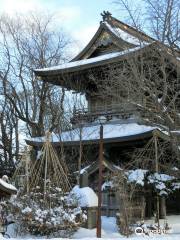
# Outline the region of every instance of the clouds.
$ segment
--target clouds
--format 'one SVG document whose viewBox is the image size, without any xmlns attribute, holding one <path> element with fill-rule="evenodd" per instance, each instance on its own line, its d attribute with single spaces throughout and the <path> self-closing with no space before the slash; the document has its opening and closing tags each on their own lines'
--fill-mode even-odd
<svg viewBox="0 0 180 240">
<path fill-rule="evenodd" d="M 75 19 L 80 18 L 81 14 L 81 10 L 80 7 L 76 6 L 63 6 L 65 7 L 61 7 L 59 10 L 55 11 L 55 15 L 56 17 L 60 17 L 61 20 L 66 21 L 73 21 Z"/>
<path fill-rule="evenodd" d="M 52 13 L 63 22 L 64 21 L 73 21 L 73 19 L 79 18 L 81 14 L 81 8 L 78 6 L 71 6 L 73 5 L 68 6 L 61 4 L 59 4 L 59 1 L 55 0 L 56 1 L 40 0 L 0 0 L 1 9 L 0 10 L 1 12 L 6 13 L 10 15 L 13 15 L 17 13 L 23 14 L 27 14 L 27 12 L 40 12 L 44 11 L 49 13 L 52 14 Z"/>
<path fill-rule="evenodd" d="M 75 30 L 71 32 L 71 35 L 74 41 L 73 48 L 72 50 L 71 48 L 72 56 L 74 57 L 79 53 L 81 52 L 84 47 L 88 44 L 94 35 L 98 28 L 98 25 L 93 25 L 91 26 L 83 27 L 79 29 L 73 29 Z"/>
<path fill-rule="evenodd" d="M 104 5 L 107 0 L 103 0 L 97 1 L 93 0 L 89 1 L 79 0 L 73 1 L 75 0 L 13 0 L 0 0 L 0 13 L 6 13 L 12 16 L 18 13 L 27 15 L 29 11 L 30 12 L 40 14 L 53 15 L 53 24 L 52 28 L 58 30 L 64 29 L 68 33 L 76 40 L 75 48 L 71 50 L 75 53 L 79 52 L 91 39 L 94 34 L 98 28 L 99 18 L 99 14 L 101 11 L 101 9 L 105 9 Z"/>
<path fill-rule="evenodd" d="M 24 14 L 28 12 L 28 11 L 32 11 L 41 10 L 42 8 L 41 1 L 35 0 L 0 0 L 1 10 L 1 12 L 6 13 L 10 15 L 12 15 L 16 13 L 19 13 Z"/>
<path fill-rule="evenodd" d="M 81 50 L 83 45 L 83 47 L 88 44 L 91 39 L 94 35 L 98 28 L 98 22 L 97 24 L 89 26 L 85 26 L 79 29 L 75 29 L 72 33 L 72 34 L 75 39 L 75 40 L 79 40 L 81 46 Z"/>
</svg>

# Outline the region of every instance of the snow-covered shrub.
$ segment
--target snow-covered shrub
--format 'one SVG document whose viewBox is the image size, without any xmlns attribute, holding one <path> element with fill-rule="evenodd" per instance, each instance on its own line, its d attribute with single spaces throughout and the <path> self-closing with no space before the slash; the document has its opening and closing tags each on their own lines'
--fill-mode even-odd
<svg viewBox="0 0 180 240">
<path fill-rule="evenodd" d="M 158 173 L 152 173 L 151 175 L 150 173 L 147 179 L 148 184 L 152 185 L 154 189 L 154 191 L 158 193 L 158 195 L 163 196 L 167 196 L 175 190 L 174 188 L 173 190 L 173 185 L 176 181 L 177 180 L 174 176 L 166 175 L 168 174 Z"/>
<path fill-rule="evenodd" d="M 71 199 L 71 204 L 69 204 L 70 199 L 68 197 L 68 202 L 66 196 L 63 196 L 61 189 L 57 188 L 52 188 L 50 192 L 46 195 L 43 195 L 38 187 L 32 192 L 22 195 L 18 195 L 12 198 L 10 202 L 10 206 L 16 221 L 19 223 L 21 234 L 29 233 L 37 235 L 57 235 L 61 237 L 67 236 L 72 232 L 76 230 L 85 220 L 85 215 L 80 207 L 79 207 L 75 198 Z"/>
<path fill-rule="evenodd" d="M 173 174 L 173 171 L 169 173 L 159 173 L 147 170 L 148 169 L 132 169 L 130 170 L 121 170 L 115 177 L 113 181 L 113 186 L 118 190 L 119 196 L 119 202 L 120 210 L 119 214 L 117 218 L 118 225 L 120 229 L 121 234 L 128 236 L 133 232 L 131 228 L 137 221 L 141 222 L 144 220 L 145 208 L 146 204 L 145 199 L 145 192 L 147 191 L 151 192 L 154 197 L 151 201 L 156 201 L 158 195 L 160 199 L 162 196 L 168 198 L 170 194 L 172 194 L 176 191 L 180 191 L 180 180 L 177 174 Z M 172 169 L 175 171 L 178 169 Z"/>
<path fill-rule="evenodd" d="M 126 178 L 127 183 L 139 187 L 137 188 L 141 188 L 143 190 L 144 187 L 151 187 L 151 189 L 159 195 L 168 197 L 169 194 L 174 192 L 175 191 L 180 190 L 180 180 L 176 177 L 163 173 L 150 172 L 150 171 L 142 169 L 136 169 L 134 170 L 129 170 L 124 172 L 125 180 Z"/>
</svg>

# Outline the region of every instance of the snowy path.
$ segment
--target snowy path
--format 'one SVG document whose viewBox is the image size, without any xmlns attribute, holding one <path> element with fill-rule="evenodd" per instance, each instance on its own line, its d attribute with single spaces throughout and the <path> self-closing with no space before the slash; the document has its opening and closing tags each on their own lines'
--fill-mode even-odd
<svg viewBox="0 0 180 240">
<path fill-rule="evenodd" d="M 111 239 L 114 238 L 118 238 L 122 236 L 119 234 L 118 229 L 116 225 L 116 222 L 115 218 L 111 217 L 102 217 L 102 238 L 107 238 Z M 81 228 L 74 234 L 73 238 L 76 239 L 91 238 L 95 238 L 96 236 L 96 229 L 91 229 L 93 230 Z"/>
<path fill-rule="evenodd" d="M 111 217 L 102 217 L 102 238 L 107 239 L 105 240 L 116 239 L 125 240 L 129 239 L 140 240 L 148 239 L 153 240 L 153 239 L 158 240 L 180 240 L 180 215 L 176 215 L 178 216 L 168 216 L 168 222 L 170 227 L 172 227 L 172 228 L 169 234 L 159 235 L 159 234 L 151 236 L 138 236 L 134 234 L 128 238 L 127 238 L 123 236 L 118 232 L 118 227 L 117 229 L 115 218 Z M 89 229 L 80 228 L 74 235 L 73 238 L 76 239 L 82 239 L 86 240 L 93 239 L 97 239 L 96 236 L 96 229 L 89 230 Z M 155 220 L 149 220 L 145 223 L 153 224 Z M 162 226 L 165 220 L 161 220 L 160 223 Z"/>
<path fill-rule="evenodd" d="M 134 240 L 142 240 L 146 239 L 155 240 L 180 240 L 180 215 L 175 215 L 171 216 L 168 216 L 168 223 L 171 228 L 172 228 L 170 232 L 167 234 L 162 235 L 156 234 L 149 236 L 138 236 L 134 234 L 128 238 L 125 237 L 119 234 L 116 224 L 115 218 L 111 217 L 102 217 L 102 238 L 108 240 L 116 239 L 123 240 L 131 239 Z M 92 239 L 93 240 L 97 239 L 96 236 L 96 229 L 91 229 L 93 230 L 82 228 L 80 228 L 72 237 L 72 239 L 79 239 L 88 240 Z M 28 236 L 27 237 L 15 238 L 11 238 L 11 240 L 20 240 L 24 239 L 28 240 L 33 239 L 39 240 L 37 239 L 48 239 L 46 238 L 40 238 Z M 149 223 L 149 224 L 153 223 L 153 220 L 149 220 L 145 223 Z M 63 238 L 61 238 L 53 238 L 50 240 L 59 240 Z M 163 225 L 164 220 L 161 220 L 161 224 Z M 1 237 L 0 236 L 0 240 L 2 239 L 5 240 Z M 11 232 L 12 235 L 12 233 L 10 230 L 9 233 Z"/>
</svg>

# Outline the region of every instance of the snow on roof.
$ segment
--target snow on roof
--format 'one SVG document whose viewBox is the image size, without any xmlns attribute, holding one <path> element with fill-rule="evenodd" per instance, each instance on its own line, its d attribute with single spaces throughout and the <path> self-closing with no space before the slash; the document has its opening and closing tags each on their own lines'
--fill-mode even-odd
<svg viewBox="0 0 180 240">
<path fill-rule="evenodd" d="M 155 127 L 143 125 L 140 125 L 136 123 L 125 123 L 121 124 L 115 123 L 117 124 L 110 123 L 112 124 L 105 124 L 104 127 L 104 131 L 103 138 L 105 139 L 118 138 L 120 137 L 131 136 L 148 132 L 153 130 L 156 129 Z M 80 139 L 80 128 L 77 128 L 72 130 L 63 132 L 62 133 L 61 135 L 55 134 L 53 133 L 51 137 L 51 142 L 61 142 L 59 141 L 68 142 L 72 142 L 79 141 Z M 90 126 L 84 127 L 82 129 L 82 141 L 93 140 L 98 140 L 99 138 L 99 130 L 100 126 L 98 125 L 92 125 L 94 126 Z M 35 142 L 45 142 L 45 137 L 38 137 L 30 139 L 30 141 Z"/>
<path fill-rule="evenodd" d="M 75 194 L 76 198 L 77 197 L 79 205 L 82 207 L 94 207 L 98 206 L 98 198 L 95 192 L 89 187 L 78 188 L 80 187 L 77 185 L 72 189 L 71 193 Z"/>
<path fill-rule="evenodd" d="M 132 35 L 125 31 L 124 31 L 121 29 L 117 27 L 113 27 L 109 24 L 106 21 L 105 23 L 106 25 L 110 31 L 114 33 L 117 37 L 119 37 L 123 40 L 127 42 L 138 46 L 142 44 L 147 44 L 147 42 L 143 41 L 140 39 Z"/>
<path fill-rule="evenodd" d="M 1 179 L 0 180 L 0 185 L 4 187 L 6 189 L 12 191 L 17 191 L 17 190 L 13 185 L 8 183 Z"/>
<path fill-rule="evenodd" d="M 133 52 L 138 50 L 143 47 L 138 46 L 138 47 L 133 48 L 122 51 L 115 52 L 111 53 L 104 54 L 104 55 L 91 58 L 87 59 L 80 60 L 66 63 L 59 65 L 47 68 L 39 69 L 35 69 L 35 72 L 43 72 L 57 70 L 62 70 L 71 68 L 75 68 L 83 65 L 87 65 L 93 63 L 104 61 L 110 59 L 111 59 L 128 54 L 128 53 Z"/>
</svg>

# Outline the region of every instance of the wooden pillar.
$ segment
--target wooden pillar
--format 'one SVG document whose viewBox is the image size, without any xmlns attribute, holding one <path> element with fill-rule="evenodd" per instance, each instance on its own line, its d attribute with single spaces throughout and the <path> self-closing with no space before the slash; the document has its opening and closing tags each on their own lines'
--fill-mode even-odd
<svg viewBox="0 0 180 240">
<path fill-rule="evenodd" d="M 151 218 L 153 214 L 152 208 L 153 210 L 152 203 L 152 196 L 150 195 L 149 194 L 146 198 L 146 206 L 147 204 L 146 209 L 145 217 Z"/>
<path fill-rule="evenodd" d="M 142 206 L 141 213 L 141 221 L 143 221 L 145 217 L 145 209 L 146 203 L 144 193 L 143 191 L 143 195 L 141 197 L 141 202 Z"/>
<path fill-rule="evenodd" d="M 102 169 L 103 165 L 102 167 L 103 161 L 103 125 L 100 125 L 100 140 L 99 157 L 99 174 L 98 191 L 98 205 L 97 222 L 97 234 L 96 232 L 97 238 L 101 238 L 101 211 L 102 195 L 102 189 L 101 191 L 102 185 Z"/>
<path fill-rule="evenodd" d="M 112 207 L 111 200 L 111 189 L 108 189 L 108 196 L 107 194 L 108 198 L 107 204 L 108 212 L 107 216 L 110 217 L 110 210 L 111 212 L 110 207 Z"/>
<path fill-rule="evenodd" d="M 157 174 L 159 171 L 158 155 L 158 148 L 157 141 L 157 137 L 155 134 L 154 138 L 155 148 L 155 170 Z M 159 201 L 159 197 L 157 193 L 156 198 L 156 220 L 158 225 L 158 229 L 160 228 L 160 224 L 159 220 L 160 216 L 160 211 L 159 207 L 160 207 Z"/>
<path fill-rule="evenodd" d="M 27 151 L 25 161 L 25 165 L 26 179 L 26 189 L 28 195 L 29 193 L 29 173 L 30 159 L 30 154 L 28 150 Z"/>
<path fill-rule="evenodd" d="M 166 200 L 164 196 L 163 195 L 160 199 L 160 218 L 166 219 Z"/>
<path fill-rule="evenodd" d="M 82 155 L 82 126 L 80 126 L 80 139 L 79 152 L 78 167 L 78 176 L 77 183 L 80 187 L 80 181 L 81 169 Z"/>
</svg>

